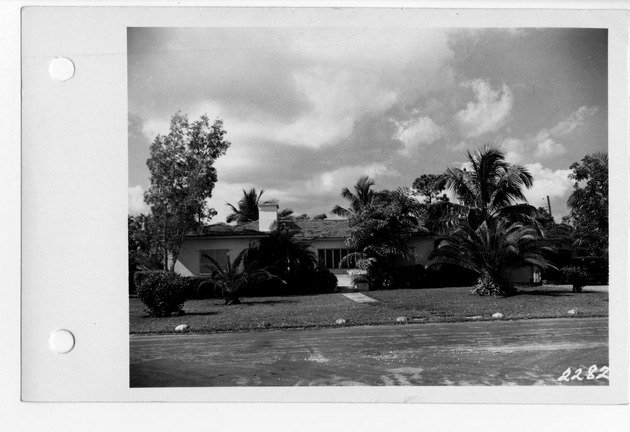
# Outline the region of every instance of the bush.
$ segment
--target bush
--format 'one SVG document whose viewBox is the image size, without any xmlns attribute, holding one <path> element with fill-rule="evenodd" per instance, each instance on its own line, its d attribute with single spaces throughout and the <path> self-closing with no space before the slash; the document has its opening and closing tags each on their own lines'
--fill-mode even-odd
<svg viewBox="0 0 630 432">
<path fill-rule="evenodd" d="M 301 281 L 296 281 L 296 285 L 301 283 L 302 287 L 298 286 L 296 291 L 303 293 L 316 294 L 333 293 L 337 287 L 337 278 L 329 269 L 323 266 L 319 266 L 311 271 L 304 274 Z"/>
<path fill-rule="evenodd" d="M 203 299 L 216 298 L 215 288 L 216 282 L 209 276 L 186 276 L 182 278 L 183 284 L 187 299 Z"/>
<path fill-rule="evenodd" d="M 577 266 L 566 266 L 561 268 L 561 273 L 563 282 L 571 284 L 573 287 L 573 291 L 580 292 L 585 285 L 588 275 L 586 271 L 582 268 Z"/>
<path fill-rule="evenodd" d="M 157 317 L 165 317 L 169 316 L 173 313 L 182 314 L 182 307 L 186 300 L 186 292 L 182 277 L 174 273 L 163 271 L 151 271 L 149 272 L 140 272 L 136 273 L 136 285 L 139 298 L 148 308 L 151 315 Z"/>
<path fill-rule="evenodd" d="M 416 288 L 421 287 L 426 273 L 424 265 L 411 265 L 409 266 L 403 266 L 395 268 L 392 272 L 392 288 Z"/>
<path fill-rule="evenodd" d="M 442 264 L 442 265 L 429 267 L 426 272 L 422 285 L 424 287 L 436 288 L 437 287 L 453 287 L 474 286 L 478 281 L 478 274 L 472 271 L 454 265 L 446 264 Z"/>
</svg>

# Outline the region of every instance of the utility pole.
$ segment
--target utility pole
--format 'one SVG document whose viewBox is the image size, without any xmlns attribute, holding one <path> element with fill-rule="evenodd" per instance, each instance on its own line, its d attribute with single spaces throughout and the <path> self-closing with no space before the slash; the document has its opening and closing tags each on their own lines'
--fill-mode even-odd
<svg viewBox="0 0 630 432">
<path fill-rule="evenodd" d="M 551 217 L 552 217 L 552 214 L 551 209 L 549 196 L 547 195 L 548 212 Z"/>
</svg>

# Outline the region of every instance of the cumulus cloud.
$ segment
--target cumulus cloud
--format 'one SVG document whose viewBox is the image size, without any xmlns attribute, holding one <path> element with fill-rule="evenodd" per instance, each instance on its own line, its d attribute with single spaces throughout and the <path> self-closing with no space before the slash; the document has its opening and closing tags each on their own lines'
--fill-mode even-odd
<svg viewBox="0 0 630 432">
<path fill-rule="evenodd" d="M 596 113 L 597 107 L 592 107 L 582 106 L 567 117 L 550 128 L 543 128 L 534 135 L 531 135 L 523 139 L 509 138 L 502 141 L 501 146 L 507 153 L 507 159 L 514 163 L 520 163 L 530 155 L 540 159 L 548 159 L 560 156 L 568 152 L 566 146 L 557 140 L 565 138 L 582 126 L 587 119 Z"/>
<path fill-rule="evenodd" d="M 567 213 L 566 205 L 566 201 L 572 189 L 573 183 L 568 177 L 571 172 L 569 169 L 563 170 L 553 170 L 544 166 L 540 163 L 525 164 L 525 166 L 534 177 L 534 183 L 532 188 L 525 191 L 525 196 L 530 204 L 537 207 L 546 205 L 546 197 L 549 196 L 552 203 L 552 208 L 556 209 L 552 212 L 556 218 Z"/>
<path fill-rule="evenodd" d="M 561 136 L 568 135 L 583 124 L 586 119 L 593 116 L 597 111 L 597 107 L 591 107 L 583 106 L 571 114 L 568 118 L 560 122 L 549 130 L 549 135 L 554 136 Z"/>
<path fill-rule="evenodd" d="M 509 87 L 504 83 L 500 90 L 494 90 L 487 81 L 477 79 L 462 84 L 463 87 L 471 88 L 475 96 L 475 100 L 468 103 L 465 109 L 457 112 L 456 118 L 463 135 L 468 138 L 477 137 L 486 133 L 496 131 L 506 124 L 509 118 L 513 104 L 513 96 Z"/>
<path fill-rule="evenodd" d="M 568 152 L 565 146 L 555 141 L 551 138 L 547 138 L 542 141 L 538 142 L 534 155 L 540 158 L 548 158 L 558 156 Z"/>
<path fill-rule="evenodd" d="M 143 195 L 144 191 L 142 187 L 138 185 L 139 186 L 129 187 L 128 190 L 128 214 L 134 216 L 141 214 L 146 214 L 150 212 L 150 208 L 144 201 Z"/>
<path fill-rule="evenodd" d="M 443 73 L 447 63 L 453 56 L 446 30 L 426 29 L 369 27 L 361 28 L 341 27 L 319 28 L 301 27 L 297 28 L 275 28 L 135 29 L 130 32 L 129 55 L 133 66 L 130 71 L 130 109 L 143 113 L 147 119 L 147 129 L 153 131 L 162 129 L 151 123 L 158 117 L 160 124 L 175 108 L 190 113 L 200 104 L 212 105 L 211 116 L 218 115 L 249 140 L 254 139 L 273 140 L 284 144 L 316 148 L 334 144 L 349 137 L 356 122 L 373 113 L 383 113 L 399 100 L 408 96 L 410 87 L 419 92 L 450 85 L 452 75 Z"/>
<path fill-rule="evenodd" d="M 306 180 L 288 182 L 284 188 L 267 188 L 263 182 L 254 183 L 238 183 L 218 182 L 215 187 L 212 196 L 208 201 L 208 205 L 217 211 L 217 216 L 213 219 L 213 223 L 224 222 L 226 218 L 231 212 L 226 203 L 236 204 L 243 194 L 242 189 L 248 190 L 254 186 L 259 191 L 264 188 L 264 199 L 277 199 L 281 208 L 291 208 L 298 213 L 307 213 L 312 215 L 317 213 L 328 212 L 340 200 L 339 195 L 343 187 L 351 188 L 361 176 L 368 175 L 377 181 L 381 180 L 401 176 L 398 172 L 387 167 L 381 163 L 374 163 L 363 166 L 347 166 L 319 173 Z"/>
<path fill-rule="evenodd" d="M 506 156 L 506 160 L 512 163 L 518 164 L 522 162 L 524 158 L 527 148 L 527 143 L 522 140 L 513 138 L 509 138 L 504 140 L 501 144 L 501 149 L 505 152 Z"/>
<path fill-rule="evenodd" d="M 429 117 L 421 117 L 415 120 L 398 123 L 398 130 L 393 138 L 403 141 L 404 147 L 401 152 L 406 155 L 413 155 L 420 146 L 430 144 L 445 135 L 445 131 L 442 126 L 438 125 Z"/>
<path fill-rule="evenodd" d="M 316 176 L 312 179 L 306 182 L 306 190 L 313 193 L 323 193 L 334 192 L 338 193 L 344 187 L 351 188 L 361 176 L 367 175 L 376 180 L 383 177 L 395 177 L 400 175 L 396 170 L 392 170 L 381 163 L 375 163 L 365 166 L 350 166 L 338 168 L 334 170 L 322 173 Z"/>
</svg>

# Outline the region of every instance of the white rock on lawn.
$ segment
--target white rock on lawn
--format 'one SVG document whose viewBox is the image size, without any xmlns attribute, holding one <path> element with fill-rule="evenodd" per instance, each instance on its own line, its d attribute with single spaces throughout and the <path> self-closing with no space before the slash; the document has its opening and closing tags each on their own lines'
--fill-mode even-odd
<svg viewBox="0 0 630 432">
<path fill-rule="evenodd" d="M 573 315 L 579 314 L 578 313 L 576 309 L 571 309 L 573 310 L 569 310 L 568 313 L 568 314 Z"/>
<path fill-rule="evenodd" d="M 404 323 L 408 322 L 408 319 L 406 317 L 402 316 L 397 318 L 396 317 L 396 322 L 400 323 Z"/>
<path fill-rule="evenodd" d="M 175 329 L 176 332 L 185 332 L 189 330 L 190 329 L 189 325 L 185 324 L 181 324 L 175 327 Z"/>
<path fill-rule="evenodd" d="M 347 324 L 347 320 L 342 318 L 340 318 L 335 321 L 337 325 Z"/>
<path fill-rule="evenodd" d="M 496 319 L 500 319 L 504 318 L 504 314 L 498 312 L 494 314 L 493 313 L 492 318 Z"/>
</svg>

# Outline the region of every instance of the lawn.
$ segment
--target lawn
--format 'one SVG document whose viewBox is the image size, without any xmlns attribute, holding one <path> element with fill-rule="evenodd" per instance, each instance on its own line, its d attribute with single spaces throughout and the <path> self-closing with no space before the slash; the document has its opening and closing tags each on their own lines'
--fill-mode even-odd
<svg viewBox="0 0 630 432">
<path fill-rule="evenodd" d="M 327 294 L 300 296 L 242 298 L 242 305 L 225 306 L 221 299 L 199 300 L 190 300 L 184 304 L 185 315 L 180 317 L 158 318 L 149 317 L 139 299 L 130 297 L 130 333 L 171 333 L 178 324 L 188 324 L 192 332 L 245 331 L 278 328 L 295 328 L 336 326 L 335 321 L 340 318 L 347 319 L 347 325 L 365 325 L 394 324 L 397 317 L 405 316 L 410 322 L 450 322 L 471 320 L 473 316 L 481 316 L 481 320 L 489 320 L 496 311 L 505 315 L 505 319 L 519 319 L 571 317 L 567 312 L 572 309 L 577 310 L 579 317 L 608 316 L 608 290 L 586 287 L 582 293 L 571 293 L 571 286 L 545 286 L 521 289 L 518 295 L 503 298 L 481 297 L 469 294 L 470 288 L 411 289 L 367 292 L 366 294 L 380 302 L 359 304 L 339 294 Z"/>
</svg>

